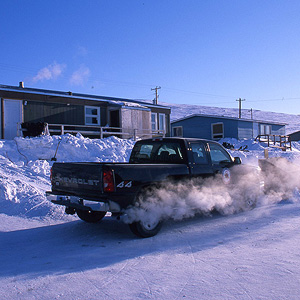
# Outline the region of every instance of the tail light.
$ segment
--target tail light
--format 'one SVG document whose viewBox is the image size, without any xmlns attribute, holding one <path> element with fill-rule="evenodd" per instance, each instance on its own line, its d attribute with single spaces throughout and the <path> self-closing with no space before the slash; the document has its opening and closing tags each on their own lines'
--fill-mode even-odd
<svg viewBox="0 0 300 300">
<path fill-rule="evenodd" d="M 51 166 L 50 173 L 50 181 L 52 181 L 52 168 Z"/>
<path fill-rule="evenodd" d="M 104 192 L 113 192 L 115 189 L 114 183 L 113 172 L 110 170 L 104 170 L 103 173 L 103 182 Z"/>
</svg>

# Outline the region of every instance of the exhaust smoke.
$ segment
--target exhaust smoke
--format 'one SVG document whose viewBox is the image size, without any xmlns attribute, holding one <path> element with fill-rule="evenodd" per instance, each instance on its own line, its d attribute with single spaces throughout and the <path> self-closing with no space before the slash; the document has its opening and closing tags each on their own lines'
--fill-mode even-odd
<svg viewBox="0 0 300 300">
<path fill-rule="evenodd" d="M 180 220 L 192 217 L 198 214 L 208 216 L 215 212 L 217 212 L 223 215 L 228 215 L 252 209 L 257 206 L 266 205 L 279 202 L 285 199 L 292 201 L 299 198 L 298 186 L 300 188 L 300 165 L 282 158 L 274 158 L 259 161 L 260 168 L 242 165 L 234 167 L 230 169 L 230 182 L 225 184 L 221 174 L 214 177 L 206 178 L 196 178 L 178 182 L 170 181 L 166 182 L 159 187 L 152 187 L 142 192 L 135 205 L 129 208 L 125 211 L 126 215 L 125 222 L 129 223 L 148 220 L 150 221 L 171 219 L 176 220 Z"/>
</svg>

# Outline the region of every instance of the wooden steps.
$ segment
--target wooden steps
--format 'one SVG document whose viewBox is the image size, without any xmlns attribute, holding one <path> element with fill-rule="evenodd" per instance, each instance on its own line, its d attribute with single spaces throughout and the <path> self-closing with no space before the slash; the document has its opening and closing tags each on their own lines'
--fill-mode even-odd
<svg viewBox="0 0 300 300">
<path fill-rule="evenodd" d="M 264 134 L 266 135 L 259 135 L 255 138 L 255 142 L 256 141 L 267 143 L 268 147 L 278 148 L 284 151 L 289 150 L 287 149 L 292 150 L 291 141 L 289 136 L 285 135 L 274 135 L 270 134 L 268 135 Z"/>
</svg>

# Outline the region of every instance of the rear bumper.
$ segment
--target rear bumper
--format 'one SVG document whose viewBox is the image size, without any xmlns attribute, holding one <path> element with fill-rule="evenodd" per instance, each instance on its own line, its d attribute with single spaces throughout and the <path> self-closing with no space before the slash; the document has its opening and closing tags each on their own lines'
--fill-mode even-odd
<svg viewBox="0 0 300 300">
<path fill-rule="evenodd" d="M 56 195 L 51 193 L 52 192 L 46 192 L 46 194 L 47 200 L 55 204 L 62 205 L 68 207 L 70 207 L 76 209 L 94 211 L 112 212 L 113 213 L 117 212 L 121 212 L 121 209 L 119 204 L 115 202 L 109 200 L 106 202 L 95 201 L 87 200 L 84 199 L 76 196 Z"/>
</svg>

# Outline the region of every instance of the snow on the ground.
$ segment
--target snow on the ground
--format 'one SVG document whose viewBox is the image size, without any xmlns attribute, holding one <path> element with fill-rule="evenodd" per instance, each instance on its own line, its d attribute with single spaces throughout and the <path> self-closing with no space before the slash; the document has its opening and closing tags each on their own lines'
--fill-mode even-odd
<svg viewBox="0 0 300 300">
<path fill-rule="evenodd" d="M 87 224 L 76 220 L 51 223 L 1 215 L 0 250 L 0 299 L 165 299 L 277 299 L 298 300 L 300 291 L 299 249 L 300 203 L 288 204 L 261 207 L 246 213 L 237 214 L 230 217 L 219 217 L 207 218 L 199 217 L 179 222 L 168 222 L 157 236 L 147 239 L 138 239 L 133 237 L 126 226 L 107 217 L 99 224 Z"/>
<path fill-rule="evenodd" d="M 300 291 L 300 257 L 299 253 L 300 225 L 300 197 L 296 190 L 293 198 L 282 201 L 265 202 L 252 210 L 225 216 L 218 215 L 200 216 L 179 221 L 168 220 L 157 236 L 146 239 L 138 239 L 129 231 L 128 225 L 106 216 L 100 224 L 88 224 L 81 221 L 75 216 L 65 216 L 63 209 L 48 202 L 45 197 L 45 191 L 50 189 L 49 176 L 54 157 L 59 161 L 71 162 L 84 161 L 102 162 L 103 161 L 124 162 L 128 160 L 134 141 L 112 137 L 101 140 L 92 140 L 78 136 L 65 135 L 30 138 L 17 138 L 11 141 L 0 140 L 0 299 L 290 299 L 299 299 Z M 219 142 L 231 143 L 235 149 L 230 151 L 232 155 L 241 157 L 244 163 L 257 167 L 259 158 L 263 158 L 266 145 L 250 140 L 239 141 L 232 139 L 225 139 Z M 284 152 L 275 148 L 269 148 L 269 157 L 284 157 L 296 165 L 300 160 L 300 143 L 296 142 L 292 144 L 293 150 Z M 246 151 L 237 150 L 246 147 Z"/>
</svg>

